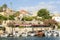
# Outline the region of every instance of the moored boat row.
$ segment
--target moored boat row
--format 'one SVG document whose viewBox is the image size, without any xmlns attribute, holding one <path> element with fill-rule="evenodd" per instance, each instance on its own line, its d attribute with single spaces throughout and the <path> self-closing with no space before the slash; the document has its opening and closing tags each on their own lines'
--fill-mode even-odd
<svg viewBox="0 0 60 40">
<path fill-rule="evenodd" d="M 52 30 L 50 31 L 33 31 L 20 33 L 16 32 L 18 33 L 13 33 L 9 34 L 5 33 L 0 35 L 0 37 L 21 37 L 34 36 L 38 36 L 43 37 L 47 36 L 50 37 L 51 36 L 56 37 L 60 37 L 60 32 L 58 31 Z"/>
</svg>

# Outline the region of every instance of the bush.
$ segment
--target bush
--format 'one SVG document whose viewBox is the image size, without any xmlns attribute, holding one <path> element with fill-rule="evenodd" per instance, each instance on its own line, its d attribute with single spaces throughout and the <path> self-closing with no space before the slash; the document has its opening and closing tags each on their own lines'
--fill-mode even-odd
<svg viewBox="0 0 60 40">
<path fill-rule="evenodd" d="M 19 28 L 24 28 L 24 26 L 19 26 Z"/>
</svg>

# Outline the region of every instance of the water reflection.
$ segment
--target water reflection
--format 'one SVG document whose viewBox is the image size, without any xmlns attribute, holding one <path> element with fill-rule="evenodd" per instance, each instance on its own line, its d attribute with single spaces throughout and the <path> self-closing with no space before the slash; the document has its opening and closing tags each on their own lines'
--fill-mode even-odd
<svg viewBox="0 0 60 40">
<path fill-rule="evenodd" d="M 60 40 L 60 37 L 21 37 L 17 38 L 9 37 L 7 38 L 0 38 L 0 40 Z"/>
</svg>

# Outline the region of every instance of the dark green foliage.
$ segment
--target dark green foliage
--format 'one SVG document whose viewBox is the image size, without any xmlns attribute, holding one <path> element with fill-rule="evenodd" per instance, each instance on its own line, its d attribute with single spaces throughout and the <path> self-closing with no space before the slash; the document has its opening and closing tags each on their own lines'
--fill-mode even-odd
<svg viewBox="0 0 60 40">
<path fill-rule="evenodd" d="M 3 8 L 7 8 L 7 4 L 3 4 L 2 6 Z"/>
<path fill-rule="evenodd" d="M 0 20 L 7 20 L 7 17 L 4 16 L 0 14 Z"/>
<path fill-rule="evenodd" d="M 3 12 L 3 7 L 5 12 L 6 11 L 7 5 L 6 4 L 2 4 L 4 5 L 0 6 L 0 12 Z"/>
<path fill-rule="evenodd" d="M 10 20 L 14 20 L 14 16 L 13 15 L 9 15 L 9 17 L 4 16 L 0 14 L 0 20 L 8 20 L 8 19 Z"/>
<path fill-rule="evenodd" d="M 25 21 L 23 20 L 28 21 L 32 21 L 33 19 L 33 17 L 23 17 L 22 20 Z"/>
<path fill-rule="evenodd" d="M 47 19 L 51 18 L 51 17 L 48 10 L 46 9 L 40 9 L 37 14 L 37 16 L 41 17 L 45 19 Z"/>
<path fill-rule="evenodd" d="M 3 12 L 3 7 L 0 7 L 0 12 Z"/>
<path fill-rule="evenodd" d="M 19 26 L 19 28 L 26 28 L 23 26 Z"/>
<path fill-rule="evenodd" d="M 15 20 L 13 15 L 9 15 L 8 19 L 11 20 Z"/>
<path fill-rule="evenodd" d="M 15 12 L 13 16 L 15 16 L 16 17 L 20 15 L 20 12 L 18 11 L 16 12 Z"/>
</svg>

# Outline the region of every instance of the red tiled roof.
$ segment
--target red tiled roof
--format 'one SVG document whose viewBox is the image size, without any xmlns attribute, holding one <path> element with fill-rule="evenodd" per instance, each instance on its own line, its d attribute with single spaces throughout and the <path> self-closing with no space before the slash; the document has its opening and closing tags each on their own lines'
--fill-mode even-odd
<svg viewBox="0 0 60 40">
<path fill-rule="evenodd" d="M 20 10 L 20 13 L 27 14 L 28 12 L 24 10 Z"/>
</svg>

